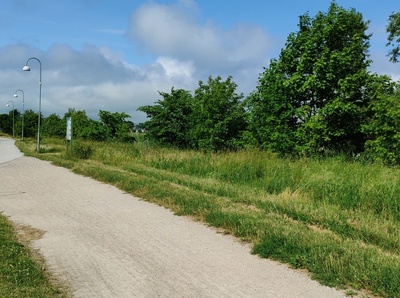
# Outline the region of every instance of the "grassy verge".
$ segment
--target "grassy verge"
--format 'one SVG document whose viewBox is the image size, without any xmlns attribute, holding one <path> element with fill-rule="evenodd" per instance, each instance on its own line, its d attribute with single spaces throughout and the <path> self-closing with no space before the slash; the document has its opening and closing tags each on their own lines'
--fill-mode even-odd
<svg viewBox="0 0 400 298">
<path fill-rule="evenodd" d="M 0 214 L 0 297 L 68 297 L 63 292 L 52 285 L 44 271 L 42 265 L 39 261 L 35 261 L 29 250 L 21 242 L 17 237 L 13 226 L 8 221 L 6 217 Z"/>
<path fill-rule="evenodd" d="M 26 154 L 51 161 L 55 164 L 69 168 L 74 171 L 114 185 L 141 198 L 167 207 L 179 215 L 189 215 L 253 244 L 253 253 L 287 263 L 293 267 L 307 269 L 315 279 L 329 286 L 367 291 L 382 297 L 400 297 L 400 169 L 387 168 L 380 165 L 369 165 L 337 158 L 318 160 L 307 159 L 295 160 L 280 159 L 273 154 L 257 151 L 247 151 L 219 154 L 151 148 L 139 143 L 131 144 L 75 142 L 75 154 L 66 154 L 64 141 L 50 139 L 42 142 L 43 152 L 38 155 L 35 151 L 35 142 L 27 140 L 16 143 Z"/>
</svg>

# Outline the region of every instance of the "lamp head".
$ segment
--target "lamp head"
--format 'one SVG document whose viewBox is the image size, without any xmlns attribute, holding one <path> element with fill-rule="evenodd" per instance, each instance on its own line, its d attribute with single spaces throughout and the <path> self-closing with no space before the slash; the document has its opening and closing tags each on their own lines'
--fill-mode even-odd
<svg viewBox="0 0 400 298">
<path fill-rule="evenodd" d="M 6 107 L 9 107 L 9 104 L 6 104 Z"/>
<path fill-rule="evenodd" d="M 16 93 L 12 96 L 15 98 L 19 97 L 18 96 Z"/>
<path fill-rule="evenodd" d="M 23 68 L 23 71 L 30 71 L 30 67 L 27 65 L 26 64 Z"/>
</svg>

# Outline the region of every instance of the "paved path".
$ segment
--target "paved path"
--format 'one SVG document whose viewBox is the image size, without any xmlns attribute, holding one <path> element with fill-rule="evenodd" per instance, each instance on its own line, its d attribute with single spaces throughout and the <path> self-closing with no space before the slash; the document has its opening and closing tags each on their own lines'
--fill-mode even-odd
<svg viewBox="0 0 400 298">
<path fill-rule="evenodd" d="M 289 269 L 285 266 L 250 254 L 249 247 L 187 218 L 175 216 L 169 211 L 161 207 L 142 201 L 111 186 L 74 174 L 70 171 L 30 157 L 21 157 L 11 141 L 0 140 L 0 153 L 1 157 L 0 172 L 0 212 L 10 217 L 12 221 L 46 231 L 41 239 L 33 241 L 33 247 L 39 249 L 49 265 L 49 269 L 63 282 L 72 287 L 74 297 L 266 297 L 309 297 L 346 297 L 343 293 L 320 285 L 302 273 Z M 9 156 L 10 161 L 5 162 L 4 156 Z"/>
<path fill-rule="evenodd" d="M 8 139 L 0 137 L 0 164 L 3 163 L 16 159 L 23 156 L 23 155 L 14 144 L 16 142 L 12 139 Z"/>
</svg>

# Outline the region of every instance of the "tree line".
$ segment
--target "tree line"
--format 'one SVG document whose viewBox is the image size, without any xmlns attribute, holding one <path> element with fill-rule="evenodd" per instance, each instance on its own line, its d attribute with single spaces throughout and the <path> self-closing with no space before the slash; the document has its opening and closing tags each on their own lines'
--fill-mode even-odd
<svg viewBox="0 0 400 298">
<path fill-rule="evenodd" d="M 133 134 L 135 132 L 142 132 L 144 129 L 144 123 L 135 124 L 127 119 L 131 117 L 125 113 L 104 111 L 100 110 L 98 115 L 100 120 L 94 120 L 88 117 L 84 110 L 69 109 L 62 118 L 56 114 L 52 114 L 47 117 L 40 116 L 42 120 L 41 127 L 41 137 L 57 137 L 61 138 L 66 137 L 66 128 L 67 118 L 71 118 L 73 125 L 73 134 L 74 138 L 78 138 L 86 140 L 103 141 L 115 141 L 130 142 L 135 140 Z M 22 136 L 22 115 L 16 108 L 7 114 L 0 114 L 0 129 L 5 133 L 12 135 L 14 125 L 14 132 L 15 136 Z M 32 110 L 26 110 L 23 116 L 24 126 L 24 137 L 36 137 L 38 129 L 38 114 Z"/>
<path fill-rule="evenodd" d="M 147 136 L 160 144 L 184 148 L 212 150 L 235 150 L 248 146 L 252 146 L 286 155 L 302 156 L 343 154 L 350 155 L 362 154 L 373 159 L 380 159 L 387 163 L 400 164 L 400 105 L 399 82 L 393 82 L 389 76 L 369 72 L 368 67 L 372 64 L 368 54 L 370 34 L 366 34 L 369 22 L 363 20 L 362 14 L 353 9 L 347 10 L 333 2 L 326 13 L 318 12 L 314 18 L 306 14 L 299 17 L 298 31 L 290 34 L 278 58 L 271 60 L 269 66 L 260 74 L 256 88 L 247 98 L 236 92 L 237 87 L 231 76 L 224 80 L 219 76 L 215 78 L 209 77 L 206 83 L 201 81 L 193 96 L 188 90 L 172 88 L 170 93 L 159 92 L 162 98 L 154 104 L 138 108 L 147 114 L 149 119 L 146 123 Z M 400 13 L 393 13 L 389 18 L 387 30 L 389 34 L 387 46 L 391 46 L 388 56 L 392 62 L 397 62 L 400 54 Z"/>
</svg>

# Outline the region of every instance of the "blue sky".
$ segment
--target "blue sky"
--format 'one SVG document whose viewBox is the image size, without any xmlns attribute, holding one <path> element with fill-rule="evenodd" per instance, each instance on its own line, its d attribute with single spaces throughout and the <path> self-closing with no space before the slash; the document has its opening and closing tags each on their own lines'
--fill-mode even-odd
<svg viewBox="0 0 400 298">
<path fill-rule="evenodd" d="M 25 108 L 37 111 L 39 94 L 39 65 L 35 60 L 30 60 L 31 73 L 23 72 L 22 68 L 29 57 L 37 57 L 42 62 L 42 111 L 45 116 L 55 113 L 61 116 L 70 108 L 85 110 L 90 117 L 96 119 L 99 110 L 128 113 L 134 122 L 145 122 L 145 114 L 136 111 L 139 106 L 151 104 L 160 99 L 158 91 L 169 92 L 172 87 L 193 91 L 197 88 L 199 80 L 206 81 L 208 77 L 220 75 L 224 78 L 231 74 L 238 87 L 238 91 L 246 95 L 256 87 L 258 77 L 271 58 L 277 58 L 289 34 L 297 31 L 298 17 L 308 12 L 312 18 L 318 11 L 327 12 L 331 0 L 294 0 L 278 1 L 256 0 L 154 0 L 150 1 L 120 0 L 0 0 L 0 101 L 4 102 L 4 107 L 0 104 L 0 114 L 9 111 L 5 104 L 12 99 L 17 109 L 22 110 L 21 96 L 13 99 L 14 90 L 23 89 L 25 94 Z M 400 65 L 388 62 L 385 29 L 389 15 L 400 10 L 400 2 L 393 0 L 338 0 L 337 3 L 347 9 L 354 8 L 370 21 L 369 32 L 373 34 L 370 41 L 370 58 L 374 61 L 371 67 L 372 72 L 391 75 L 394 80 L 400 80 Z"/>
</svg>

